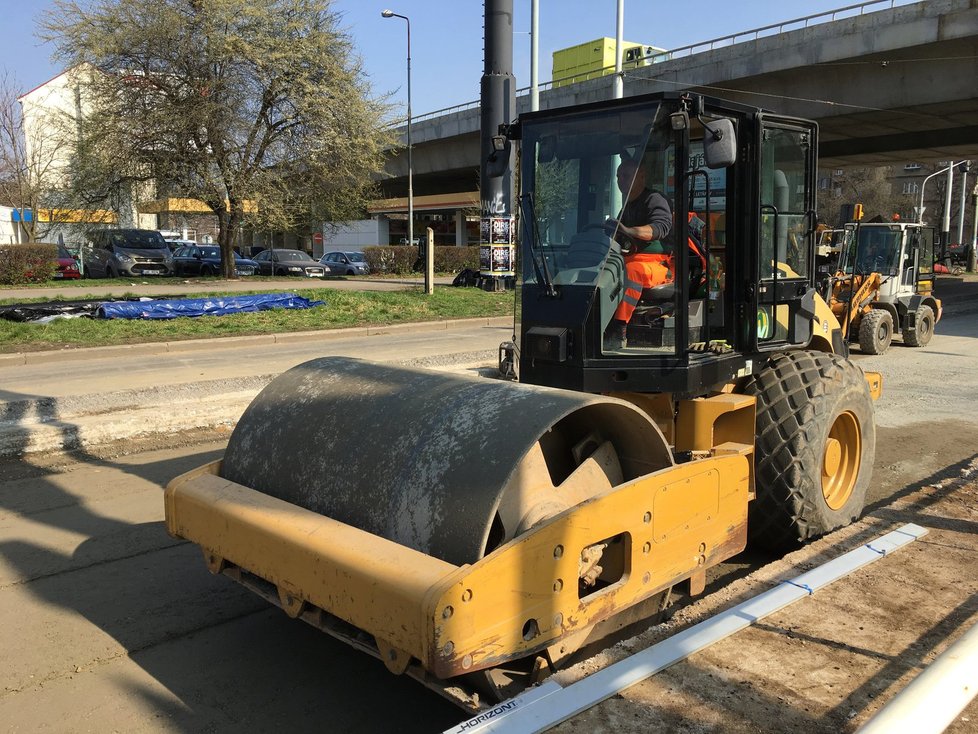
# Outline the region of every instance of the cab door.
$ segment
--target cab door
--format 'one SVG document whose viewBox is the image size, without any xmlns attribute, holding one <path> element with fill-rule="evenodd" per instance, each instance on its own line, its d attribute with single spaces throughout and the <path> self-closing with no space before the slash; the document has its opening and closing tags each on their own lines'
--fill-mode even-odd
<svg viewBox="0 0 978 734">
<path fill-rule="evenodd" d="M 759 116 L 757 148 L 757 256 L 755 267 L 756 319 L 753 342 L 757 351 L 774 351 L 790 346 L 803 346 L 811 340 L 815 303 L 812 270 L 814 266 L 815 180 L 817 153 L 817 127 L 811 122 L 763 115 Z"/>
<path fill-rule="evenodd" d="M 934 286 L 934 270 L 935 244 L 937 237 L 934 227 L 920 227 L 916 233 L 916 247 L 914 247 L 916 258 L 916 266 L 912 275 L 913 281 L 907 285 L 913 285 L 916 293 L 921 294 L 931 294 Z"/>
</svg>

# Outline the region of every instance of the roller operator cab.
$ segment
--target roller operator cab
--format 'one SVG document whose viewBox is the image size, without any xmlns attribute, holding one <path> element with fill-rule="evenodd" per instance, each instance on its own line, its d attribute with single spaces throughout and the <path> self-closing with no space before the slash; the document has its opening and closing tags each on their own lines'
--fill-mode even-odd
<svg viewBox="0 0 978 734">
<path fill-rule="evenodd" d="M 817 154 L 817 124 L 723 101 L 688 95 L 656 95 L 525 115 L 509 134 L 521 140 L 522 293 L 519 314 L 519 380 L 595 393 L 631 391 L 697 395 L 758 370 L 771 353 L 812 346 L 822 351 L 846 354 L 841 332 L 814 288 L 815 177 Z M 644 289 L 627 327 L 627 347 L 609 349 L 604 338 L 628 289 L 627 261 L 618 219 L 624 197 L 615 175 L 623 160 L 637 161 L 646 187 L 664 196 L 672 211 L 672 231 L 654 246 L 669 256 L 667 282 Z"/>
</svg>

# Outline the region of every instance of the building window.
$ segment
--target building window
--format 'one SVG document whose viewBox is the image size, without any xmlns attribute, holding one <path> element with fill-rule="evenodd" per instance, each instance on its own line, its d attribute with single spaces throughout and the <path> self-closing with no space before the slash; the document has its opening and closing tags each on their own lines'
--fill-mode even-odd
<svg viewBox="0 0 978 734">
<path fill-rule="evenodd" d="M 831 178 L 827 177 L 823 177 L 818 179 L 818 190 L 828 190 L 831 186 Z"/>
<path fill-rule="evenodd" d="M 921 169 L 921 164 L 917 163 L 909 163 L 904 166 L 904 170 L 908 171 L 917 170 Z"/>
<path fill-rule="evenodd" d="M 907 181 L 903 182 L 902 189 L 902 193 L 905 195 L 916 195 L 919 191 L 919 187 L 917 181 Z"/>
</svg>

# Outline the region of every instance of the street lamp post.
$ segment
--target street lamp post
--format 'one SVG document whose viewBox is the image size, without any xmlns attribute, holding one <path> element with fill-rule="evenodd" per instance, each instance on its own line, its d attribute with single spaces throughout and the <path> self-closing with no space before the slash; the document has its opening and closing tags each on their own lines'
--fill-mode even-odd
<svg viewBox="0 0 978 734">
<path fill-rule="evenodd" d="M 917 223 L 923 223 L 923 213 L 925 209 L 924 204 L 924 196 L 926 183 L 932 178 L 943 174 L 950 175 L 953 167 L 965 162 L 966 161 L 960 161 L 957 163 L 951 162 L 946 168 L 942 168 L 927 176 L 922 180 L 920 191 L 920 204 L 917 210 Z"/>
<path fill-rule="evenodd" d="M 967 177 L 970 170 L 970 160 L 962 161 L 961 170 L 963 177 L 961 188 L 960 202 L 959 207 L 959 219 L 957 237 L 957 242 L 963 244 L 964 240 L 964 227 L 967 181 Z"/>
<path fill-rule="evenodd" d="M 947 254 L 950 235 L 950 211 L 952 199 L 952 190 L 953 184 L 954 168 L 957 164 L 951 162 L 947 169 L 947 177 L 943 217 L 943 223 L 941 233 L 941 247 L 939 260 L 943 261 Z"/>
<path fill-rule="evenodd" d="M 407 144 L 408 166 L 408 242 L 414 246 L 413 227 L 413 216 L 414 212 L 413 201 L 413 173 L 412 150 L 412 119 L 411 96 L 411 65 L 410 20 L 407 16 L 396 13 L 389 9 L 384 9 L 381 14 L 385 18 L 397 17 L 405 20 L 407 27 Z M 421 250 L 419 245 L 419 257 L 421 254 Z"/>
</svg>

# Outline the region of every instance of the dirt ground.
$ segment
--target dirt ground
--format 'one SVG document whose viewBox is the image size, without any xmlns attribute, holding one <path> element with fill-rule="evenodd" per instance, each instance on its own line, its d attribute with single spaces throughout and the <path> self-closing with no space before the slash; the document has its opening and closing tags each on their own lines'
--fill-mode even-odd
<svg viewBox="0 0 978 734">
<path fill-rule="evenodd" d="M 978 581 L 974 572 L 978 538 L 978 456 L 971 456 L 881 502 L 863 520 L 720 589 L 678 612 L 671 621 L 620 645 L 568 673 L 572 680 L 672 635 L 688 626 L 910 521 L 928 528 L 928 535 L 655 676 L 594 707 L 554 730 L 560 732 L 610 732 L 635 731 L 685 734 L 779 732 L 803 734 L 855 731 L 978 619 Z M 939 456 L 951 436 L 975 450 L 974 429 L 967 437 L 951 429 L 928 433 L 928 440 L 915 446 L 922 456 Z M 897 441 L 884 442 L 879 483 L 899 477 L 902 453 Z M 973 702 L 947 732 L 978 732 L 978 702 Z"/>
</svg>

